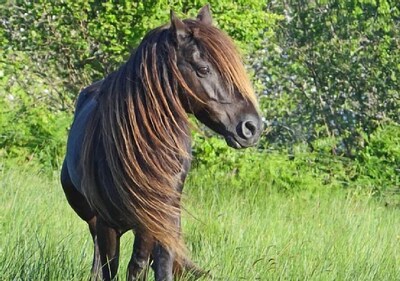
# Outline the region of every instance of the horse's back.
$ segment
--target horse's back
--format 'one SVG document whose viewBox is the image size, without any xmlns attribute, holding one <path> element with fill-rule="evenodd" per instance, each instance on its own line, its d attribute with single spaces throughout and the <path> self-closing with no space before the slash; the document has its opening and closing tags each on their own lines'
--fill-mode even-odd
<svg viewBox="0 0 400 281">
<path fill-rule="evenodd" d="M 99 81 L 84 89 L 79 95 L 76 104 L 74 119 L 70 129 L 67 144 L 67 151 L 65 159 L 67 169 L 71 180 L 75 188 L 81 191 L 81 184 L 82 174 L 79 163 L 82 151 L 82 144 L 84 140 L 87 125 L 97 107 L 97 95 L 102 81 Z"/>
</svg>

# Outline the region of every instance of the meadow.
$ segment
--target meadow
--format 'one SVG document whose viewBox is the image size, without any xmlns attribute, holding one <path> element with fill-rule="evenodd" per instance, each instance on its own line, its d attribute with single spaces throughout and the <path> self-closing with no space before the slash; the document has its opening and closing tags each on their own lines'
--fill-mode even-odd
<svg viewBox="0 0 400 281">
<path fill-rule="evenodd" d="M 288 192 L 277 190 L 272 182 L 262 175 L 249 179 L 230 173 L 216 173 L 204 168 L 198 168 L 191 173 L 185 189 L 184 203 L 185 209 L 183 222 L 185 238 L 193 260 L 212 274 L 212 280 L 400 280 L 400 209 L 387 205 L 367 192 L 358 192 L 335 188 L 313 188 Z M 67 204 L 56 176 L 52 177 L 26 165 L 2 170 L 0 180 L 0 280 L 88 280 L 92 256 L 92 242 L 85 223 L 78 218 Z M 131 252 L 133 234 L 127 233 L 122 238 L 119 277 L 124 280 L 125 271 Z"/>
</svg>

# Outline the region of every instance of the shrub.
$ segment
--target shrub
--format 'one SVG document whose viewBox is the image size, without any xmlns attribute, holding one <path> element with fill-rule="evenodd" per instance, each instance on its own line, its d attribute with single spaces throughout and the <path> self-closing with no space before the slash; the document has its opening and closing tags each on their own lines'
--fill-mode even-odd
<svg viewBox="0 0 400 281">
<path fill-rule="evenodd" d="M 400 195 L 400 124 L 390 123 L 383 126 L 379 126 L 377 130 L 369 136 L 365 136 L 366 146 L 358 155 L 356 160 L 357 166 L 357 175 L 355 178 L 355 185 L 363 188 L 367 187 L 379 194 L 396 194 Z"/>
<path fill-rule="evenodd" d="M 71 116 L 63 109 L 63 104 L 59 103 L 60 99 L 51 95 L 49 88 L 43 79 L 30 70 L 32 63 L 26 55 L 22 53 L 15 53 L 6 57 L 14 62 L 10 65 L 0 60 L 0 67 L 3 71 L 0 74 L 0 158 L 17 158 L 21 160 L 32 160 L 36 161 L 46 168 L 53 168 L 59 166 L 60 157 L 65 150 L 65 138 L 68 126 L 71 120 Z"/>
<path fill-rule="evenodd" d="M 289 145 L 295 142 L 307 142 L 313 149 L 313 141 L 322 138 L 336 139 L 331 144 L 331 151 L 336 154 L 354 157 L 358 150 L 363 149 L 363 134 L 371 135 L 380 123 L 390 120 L 399 124 L 400 101 L 400 89 L 398 80 L 400 76 L 400 11 L 397 0 L 372 1 L 368 0 L 358 1 L 326 0 L 303 2 L 271 2 L 270 8 L 274 12 L 286 16 L 280 28 L 276 29 L 275 41 L 266 40 L 264 48 L 253 56 L 253 66 L 256 72 L 256 76 L 264 87 L 262 98 L 262 107 L 266 120 L 273 130 L 267 137 L 269 142 L 278 145 Z"/>
</svg>

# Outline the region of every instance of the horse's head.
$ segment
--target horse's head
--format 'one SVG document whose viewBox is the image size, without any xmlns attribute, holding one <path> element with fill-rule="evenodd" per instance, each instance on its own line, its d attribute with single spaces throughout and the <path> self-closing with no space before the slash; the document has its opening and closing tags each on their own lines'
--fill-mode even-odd
<svg viewBox="0 0 400 281">
<path fill-rule="evenodd" d="M 208 5 L 201 9 L 196 20 L 180 20 L 171 11 L 171 22 L 170 29 L 177 52 L 177 65 L 186 85 L 181 94 L 181 98 L 187 112 L 194 114 L 198 120 L 225 138 L 229 146 L 236 148 L 243 148 L 255 145 L 259 138 L 263 127 L 261 118 L 258 111 L 258 105 L 247 74 L 232 40 L 224 33 L 211 25 L 212 20 Z"/>
</svg>

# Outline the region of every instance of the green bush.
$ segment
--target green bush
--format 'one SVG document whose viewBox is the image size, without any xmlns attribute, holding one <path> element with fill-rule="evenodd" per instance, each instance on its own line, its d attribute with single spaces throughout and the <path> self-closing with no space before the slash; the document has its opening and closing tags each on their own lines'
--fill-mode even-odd
<svg viewBox="0 0 400 281">
<path fill-rule="evenodd" d="M 266 182 L 276 190 L 280 192 L 288 192 L 306 190 L 313 192 L 318 188 L 333 188 L 346 187 L 350 185 L 352 176 L 355 172 L 352 159 L 340 158 L 329 153 L 321 152 L 310 152 L 306 146 L 302 145 L 295 145 L 291 152 L 276 150 L 247 149 L 241 150 L 236 150 L 228 147 L 224 140 L 215 137 L 207 138 L 199 134 L 194 135 L 195 144 L 193 152 L 193 168 L 201 174 L 207 174 L 211 177 L 217 179 L 221 177 L 225 178 L 234 186 L 238 186 L 257 183 L 261 181 Z"/>
<path fill-rule="evenodd" d="M 261 99 L 263 112 L 268 123 L 274 129 L 267 137 L 270 143 L 284 146 L 296 142 L 307 142 L 313 149 L 313 141 L 323 138 L 336 139 L 331 145 L 331 150 L 336 154 L 354 157 L 358 150 L 363 149 L 362 134 L 372 134 L 380 123 L 389 121 L 400 123 L 400 88 L 398 80 L 400 76 L 400 12 L 398 1 L 390 0 L 378 1 L 366 0 L 360 1 L 326 0 L 303 2 L 271 1 L 270 9 L 275 13 L 285 15 L 285 20 L 281 22 L 281 27 L 275 30 L 275 40 L 265 40 L 264 48 L 254 54 L 253 65 L 257 77 L 264 86 L 264 93 Z"/>
<path fill-rule="evenodd" d="M 52 96 L 48 86 L 42 78 L 28 68 L 33 64 L 26 55 L 22 53 L 15 53 L 6 57 L 6 58 L 13 61 L 13 64 L 6 64 L 0 60 L 0 68 L 2 71 L 0 74 L 0 157 L 6 159 L 14 158 L 21 160 L 36 161 L 46 168 L 51 169 L 59 166 L 60 157 L 65 150 L 65 142 L 67 129 L 72 118 L 68 112 L 62 109 L 63 105 L 58 96 Z"/>
<path fill-rule="evenodd" d="M 395 194 L 400 195 L 400 125 L 391 123 L 384 126 L 380 126 L 376 131 L 369 136 L 365 138 L 366 144 L 365 148 L 358 155 L 356 160 L 357 166 L 357 175 L 355 183 L 363 188 L 367 187 L 379 194 Z"/>
<path fill-rule="evenodd" d="M 285 192 L 304 190 L 313 191 L 317 188 L 350 188 L 354 190 L 360 190 L 383 197 L 386 201 L 397 205 L 400 201 L 400 126 L 394 122 L 379 126 L 371 135 L 363 134 L 364 148 L 358 152 L 357 157 L 353 159 L 332 154 L 330 149 L 336 140 L 327 138 L 315 140 L 313 144 L 315 149 L 311 152 L 307 145 L 301 145 L 294 144 L 290 151 L 257 149 L 235 150 L 226 146 L 225 141 L 219 138 L 207 138 L 202 135 L 195 134 L 195 140 L 193 168 L 203 174 L 208 172 L 209 176 L 217 179 L 221 177 L 228 178 L 232 185 L 239 186 L 246 183 L 256 183 L 261 180 L 267 182 L 277 190 Z"/>
</svg>

